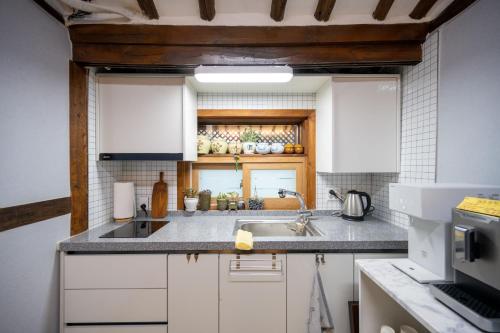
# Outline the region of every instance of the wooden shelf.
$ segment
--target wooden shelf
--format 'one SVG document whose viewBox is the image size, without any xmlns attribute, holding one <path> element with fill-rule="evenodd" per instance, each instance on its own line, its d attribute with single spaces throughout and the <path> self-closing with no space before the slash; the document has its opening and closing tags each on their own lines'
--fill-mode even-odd
<svg viewBox="0 0 500 333">
<path fill-rule="evenodd" d="M 303 162 L 308 155 L 302 154 L 242 154 L 238 156 L 240 157 L 239 163 L 252 163 L 250 162 L 258 163 L 267 162 L 286 163 L 290 163 Z M 199 155 L 198 159 L 195 163 L 235 163 L 234 158 L 232 154 L 208 154 L 206 155 Z"/>
</svg>

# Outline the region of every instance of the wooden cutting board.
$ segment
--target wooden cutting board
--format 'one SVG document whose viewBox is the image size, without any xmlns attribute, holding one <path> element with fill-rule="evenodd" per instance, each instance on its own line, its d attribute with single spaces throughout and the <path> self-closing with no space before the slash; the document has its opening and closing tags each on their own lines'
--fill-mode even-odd
<svg viewBox="0 0 500 333">
<path fill-rule="evenodd" d="M 151 217 L 156 218 L 164 218 L 167 214 L 168 192 L 167 184 L 163 180 L 164 173 L 160 171 L 160 180 L 154 184 L 152 196 L 152 206 Z"/>
</svg>

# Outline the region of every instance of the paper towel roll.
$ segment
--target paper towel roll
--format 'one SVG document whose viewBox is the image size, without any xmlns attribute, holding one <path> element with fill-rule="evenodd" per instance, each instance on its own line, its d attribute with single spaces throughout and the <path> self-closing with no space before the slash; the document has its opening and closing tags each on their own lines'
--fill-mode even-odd
<svg viewBox="0 0 500 333">
<path fill-rule="evenodd" d="M 136 213 L 135 191 L 134 182 L 114 182 L 113 218 L 116 220 L 126 220 L 135 217 Z"/>
</svg>

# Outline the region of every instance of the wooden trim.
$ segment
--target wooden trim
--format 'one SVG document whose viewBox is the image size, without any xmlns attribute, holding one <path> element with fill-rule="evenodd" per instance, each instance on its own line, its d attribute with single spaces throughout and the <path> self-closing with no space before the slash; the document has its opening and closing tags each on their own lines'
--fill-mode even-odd
<svg viewBox="0 0 500 333">
<path fill-rule="evenodd" d="M 69 67 L 69 97 L 70 107 L 69 111 L 70 133 L 70 177 L 71 199 L 71 236 L 80 233 L 88 229 L 88 141 L 87 137 L 88 131 L 88 71 L 83 67 L 70 60 Z"/>
<path fill-rule="evenodd" d="M 293 124 L 298 123 L 306 119 L 315 110 L 311 109 L 198 109 L 198 120 L 200 124 L 208 123 L 213 124 L 243 123 L 248 124 Z"/>
<path fill-rule="evenodd" d="M 410 18 L 419 20 L 420 19 L 424 18 L 437 1 L 438 0 L 420 0 L 409 15 Z"/>
<path fill-rule="evenodd" d="M 346 44 L 315 46 L 280 47 L 272 46 L 266 47 L 234 46 L 226 47 L 204 46 L 131 45 L 121 44 L 93 44 L 73 43 L 73 60 L 80 63 L 91 66 L 151 66 L 155 67 L 208 65 L 266 65 L 317 66 L 380 66 L 411 65 L 420 62 L 422 58 L 421 47 L 420 43 L 398 43 Z"/>
<path fill-rule="evenodd" d="M 256 154 L 252 155 L 240 155 L 239 163 L 293 163 L 302 162 L 307 158 L 303 155 L 288 154 L 273 154 L 263 155 Z M 235 164 L 233 155 L 222 154 L 224 155 L 213 154 L 200 156 L 198 158 L 194 165 L 201 163 L 206 164 L 218 164 L 222 163 L 229 164 Z"/>
<path fill-rule="evenodd" d="M 145 15 L 150 19 L 154 19 L 158 20 L 159 19 L 159 15 L 156 8 L 155 4 L 153 0 L 137 0 L 139 6 L 144 14 Z"/>
<path fill-rule="evenodd" d="M 278 22 L 282 21 L 284 17 L 287 0 L 272 0 L 270 16 L 274 21 Z"/>
<path fill-rule="evenodd" d="M 184 46 L 217 46 L 221 47 L 252 46 L 321 46 L 334 44 L 371 43 L 421 43 L 425 41 L 429 25 L 425 23 L 416 23 L 412 24 L 382 24 L 310 26 L 262 27 L 250 26 L 183 26 L 161 25 L 128 25 L 88 24 L 72 25 L 68 28 L 70 33 L 70 38 L 73 44 L 116 44 L 141 45 Z"/>
<path fill-rule="evenodd" d="M 30 224 L 43 221 L 60 216 L 68 214 L 71 212 L 71 197 L 65 197 L 56 199 L 44 201 L 9 207 L 4 208 L 0 208 L 0 232 Z"/>
<path fill-rule="evenodd" d="M 330 18 L 332 12 L 335 5 L 336 0 L 319 0 L 316 8 L 314 16 L 318 21 L 322 21 L 327 22 Z"/>
<path fill-rule="evenodd" d="M 177 210 L 184 210 L 184 190 L 192 186 L 191 183 L 191 162 L 182 161 L 178 161 L 177 164 Z"/>
<path fill-rule="evenodd" d="M 314 209 L 316 206 L 316 115 L 314 111 L 303 124 L 304 130 L 303 142 L 304 150 L 307 155 L 306 162 L 305 160 L 307 187 L 306 192 L 308 193 L 306 202 L 309 209 Z"/>
<path fill-rule="evenodd" d="M 379 1 L 375 10 L 372 15 L 374 19 L 381 21 L 385 20 L 385 19 L 393 4 L 394 0 L 379 0 Z"/>
<path fill-rule="evenodd" d="M 202 20 L 211 21 L 214 19 L 216 13 L 215 8 L 215 0 L 198 0 L 199 5 L 200 17 Z"/>
<path fill-rule="evenodd" d="M 34 0 L 34 2 L 38 5 L 51 16 L 64 25 L 65 24 L 65 20 L 62 14 L 60 13 L 46 2 L 47 1 L 41 0 Z"/>
<path fill-rule="evenodd" d="M 440 27 L 443 24 L 450 20 L 457 15 L 474 3 L 477 0 L 454 0 L 451 4 L 446 7 L 440 14 L 440 15 L 431 21 L 429 25 L 429 33 Z"/>
</svg>

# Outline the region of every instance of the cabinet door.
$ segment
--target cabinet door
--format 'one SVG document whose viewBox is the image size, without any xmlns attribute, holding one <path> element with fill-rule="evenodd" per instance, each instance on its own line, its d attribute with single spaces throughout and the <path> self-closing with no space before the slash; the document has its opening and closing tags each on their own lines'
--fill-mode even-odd
<svg viewBox="0 0 500 333">
<path fill-rule="evenodd" d="M 399 81 L 397 77 L 365 76 L 361 77 L 355 76 L 339 77 L 333 77 L 333 166 L 334 172 L 399 172 L 399 136 L 400 120 L 399 111 L 400 107 L 399 88 Z"/>
<path fill-rule="evenodd" d="M 168 319 L 169 333 L 199 332 L 214 333 L 218 333 L 218 295 L 219 291 L 218 284 L 218 254 L 202 254 L 198 255 L 174 254 L 168 256 L 168 304 L 169 310 Z"/>
<path fill-rule="evenodd" d="M 402 258 L 406 258 L 408 254 L 404 253 L 360 253 L 354 255 L 354 300 L 359 302 L 359 269 L 356 264 L 355 261 L 359 259 L 381 259 Z"/>
<path fill-rule="evenodd" d="M 149 153 L 178 154 L 183 152 L 183 78 L 177 78 L 146 76 L 109 75 L 100 75 L 97 79 L 98 135 L 99 153 L 113 154 L 122 153 Z"/>
<path fill-rule="evenodd" d="M 325 263 L 320 266 L 320 270 L 327 300 L 332 316 L 336 333 L 350 333 L 349 313 L 348 302 L 353 300 L 353 253 L 344 254 L 325 254 Z"/>
<path fill-rule="evenodd" d="M 287 254 L 287 333 L 306 333 L 309 317 L 309 312 L 314 275 L 316 271 L 316 256 L 320 260 L 319 269 L 327 301 L 334 325 L 334 329 L 336 333 L 350 333 L 348 303 L 353 297 L 353 254 Z"/>
<path fill-rule="evenodd" d="M 286 333 L 286 256 L 281 254 L 274 257 L 270 254 L 262 254 L 242 255 L 240 259 L 235 255 L 220 255 L 220 333 L 254 333 L 258 332 L 275 333 Z"/>
<path fill-rule="evenodd" d="M 197 161 L 197 123 L 198 125 L 197 116 L 197 92 L 187 78 L 183 88 L 183 160 L 190 161 Z"/>
</svg>

